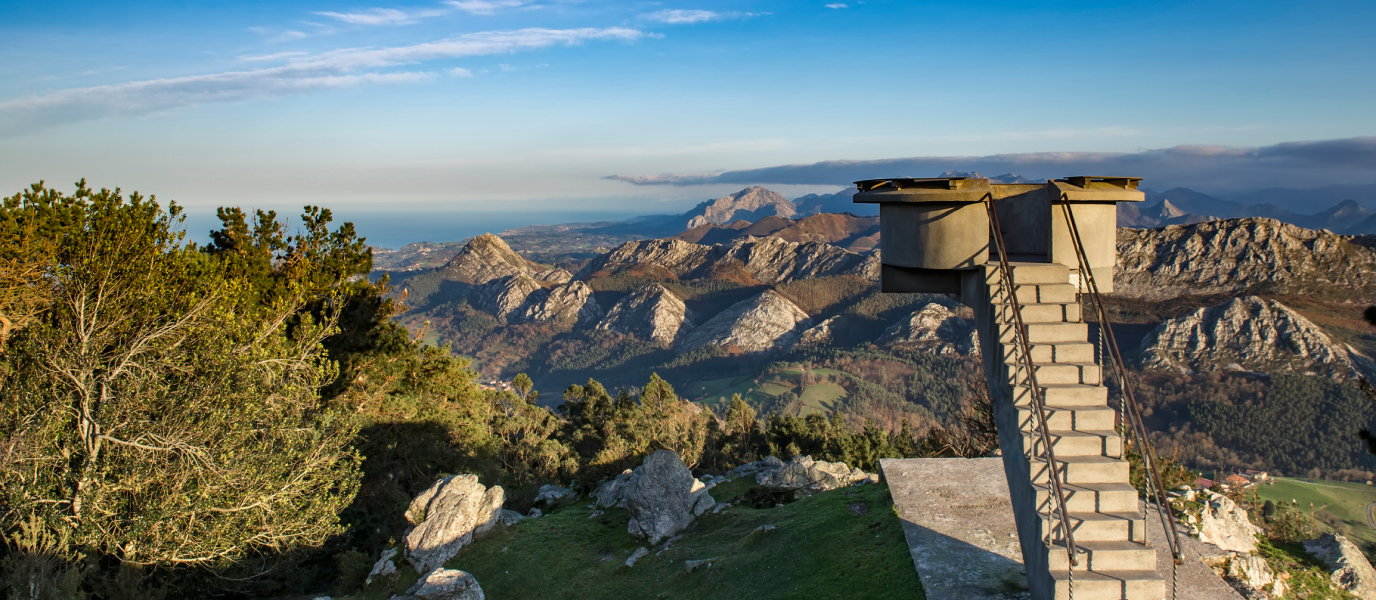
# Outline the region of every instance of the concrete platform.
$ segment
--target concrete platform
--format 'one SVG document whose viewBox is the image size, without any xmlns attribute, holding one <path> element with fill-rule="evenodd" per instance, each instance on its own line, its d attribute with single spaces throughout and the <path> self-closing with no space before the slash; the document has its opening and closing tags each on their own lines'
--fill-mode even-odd
<svg viewBox="0 0 1376 600">
<path fill-rule="evenodd" d="M 1002 460 L 998 458 L 976 459 L 886 459 L 881 461 L 881 467 L 902 522 L 912 558 L 921 580 L 928 600 L 1003 600 L 1013 598 L 1030 598 Z"/>
<path fill-rule="evenodd" d="M 928 600 L 1024 600 L 1030 598 L 1001 458 L 975 459 L 883 459 L 880 465 L 901 519 L 913 562 L 918 572 Z M 1165 582 L 1166 598 L 1198 600 L 1243 600 L 1241 596 L 1201 561 L 1201 557 L 1226 553 L 1181 533 L 1186 560 L 1173 570 L 1159 518 L 1152 512 L 1147 513 L 1147 540 L 1156 551 L 1158 571 Z"/>
</svg>

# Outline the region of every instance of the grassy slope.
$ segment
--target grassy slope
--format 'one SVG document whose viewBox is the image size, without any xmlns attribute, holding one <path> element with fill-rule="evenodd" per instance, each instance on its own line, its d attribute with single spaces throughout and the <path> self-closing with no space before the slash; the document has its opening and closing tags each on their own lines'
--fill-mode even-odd
<svg viewBox="0 0 1376 600">
<path fill-rule="evenodd" d="M 1254 488 L 1261 501 L 1271 500 L 1277 504 L 1290 504 L 1305 510 L 1312 503 L 1317 517 L 1327 513 L 1347 524 L 1350 530 L 1342 533 L 1361 545 L 1368 542 L 1376 542 L 1376 532 L 1368 525 L 1366 517 L 1366 506 L 1376 501 L 1376 488 L 1360 483 L 1321 480 L 1313 482 L 1290 478 L 1277 478 L 1274 485 L 1263 484 Z"/>
<path fill-rule="evenodd" d="M 759 377 L 759 384 L 754 383 L 757 377 L 749 375 L 720 379 L 698 381 L 681 390 L 684 397 L 708 406 L 726 406 L 733 394 L 740 394 L 744 400 L 756 407 L 762 406 L 769 401 L 787 391 L 796 391 L 800 386 L 801 371 L 796 369 L 786 369 L 773 374 Z M 806 386 L 799 396 L 805 406 L 803 415 L 815 412 L 829 414 L 836 402 L 847 397 L 849 393 L 843 386 L 829 382 L 822 382 Z M 819 368 L 812 371 L 818 377 L 844 376 L 843 372 L 833 369 Z"/>
<path fill-rule="evenodd" d="M 585 500 L 538 519 L 525 520 L 510 528 L 499 528 L 470 546 L 446 566 L 473 572 L 488 597 L 497 600 L 521 598 L 576 599 L 621 598 L 747 598 L 754 600 L 801 598 L 925 598 L 885 484 L 834 490 L 777 508 L 761 509 L 733 506 L 716 515 L 709 513 L 699 517 L 667 551 L 645 557 L 632 568 L 623 566 L 627 557 L 646 542 L 626 534 L 627 511 L 613 508 L 594 518 Z M 358 599 L 381 599 L 405 589 L 417 576 L 404 567 L 405 577 L 391 582 L 376 582 Z M 744 490 L 748 482 L 736 481 L 711 490 L 720 502 Z M 719 559 L 710 566 L 686 574 L 685 560 Z M 863 503 L 869 514 L 857 515 L 850 509 Z M 778 527 L 774 532 L 755 531 L 766 523 Z"/>
</svg>

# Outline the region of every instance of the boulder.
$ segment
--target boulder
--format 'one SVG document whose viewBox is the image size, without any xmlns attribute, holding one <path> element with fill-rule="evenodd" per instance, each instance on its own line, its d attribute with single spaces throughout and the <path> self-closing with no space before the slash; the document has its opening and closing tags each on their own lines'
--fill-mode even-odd
<svg viewBox="0 0 1376 600">
<path fill-rule="evenodd" d="M 474 535 L 486 532 L 500 521 L 501 507 L 505 498 L 503 489 L 499 486 L 487 488 L 480 484 L 476 475 L 463 474 L 443 478 L 415 498 L 411 503 L 405 515 L 413 527 L 405 537 L 407 559 L 418 573 L 426 573 L 441 566 L 459 553 L 460 549 L 472 541 Z"/>
<path fill-rule="evenodd" d="M 626 567 L 632 567 L 642 558 L 649 554 L 649 549 L 643 546 L 636 549 L 632 554 L 625 562 Z"/>
<path fill-rule="evenodd" d="M 471 574 L 461 570 L 438 568 L 426 574 L 402 596 L 394 596 L 394 600 L 485 600 L 485 595 L 476 579 Z"/>
<path fill-rule="evenodd" d="M 704 484 L 693 477 L 690 471 L 675 453 L 660 449 L 647 457 L 642 464 L 633 471 L 624 472 L 614 480 L 599 487 L 596 493 L 598 505 L 604 507 L 626 507 L 631 515 L 627 531 L 633 535 L 646 538 L 654 545 L 686 528 L 695 517 L 712 508 L 716 504 Z"/>
<path fill-rule="evenodd" d="M 1204 507 L 1201 513 L 1198 528 L 1198 537 L 1201 541 L 1212 544 L 1225 551 L 1245 553 L 1252 553 L 1256 551 L 1256 535 L 1264 531 L 1250 522 L 1246 511 L 1224 495 L 1207 491 L 1203 494 Z"/>
<path fill-rule="evenodd" d="M 548 507 L 558 504 L 573 497 L 573 493 L 570 489 L 554 485 L 547 484 L 540 487 L 532 504 L 542 504 Z"/>
<path fill-rule="evenodd" d="M 1335 585 L 1365 600 L 1376 600 L 1376 571 L 1359 548 L 1353 543 L 1343 536 L 1334 534 L 1325 534 L 1317 539 L 1304 542 L 1304 549 L 1322 561 L 1332 570 L 1331 579 Z"/>
<path fill-rule="evenodd" d="M 510 526 L 515 524 L 526 517 L 517 511 L 502 509 L 499 512 L 499 522 L 503 525 Z"/>
<path fill-rule="evenodd" d="M 1278 599 L 1284 596 L 1287 587 L 1283 581 L 1274 574 L 1264 559 L 1248 554 L 1232 554 L 1215 558 L 1212 566 L 1232 587 L 1248 600 L 1263 600 Z"/>
<path fill-rule="evenodd" d="M 800 489 L 816 492 L 865 483 L 878 483 L 878 476 L 858 469 L 854 469 L 843 463 L 837 462 L 814 461 L 810 456 L 796 456 L 786 464 L 774 457 L 761 461 L 763 468 L 755 476 L 757 484 L 768 487 L 784 489 Z"/>
<path fill-rule="evenodd" d="M 398 553 L 398 549 L 394 548 L 385 549 L 365 580 L 365 584 L 371 584 L 375 577 L 381 577 L 396 574 L 397 568 L 393 560 Z"/>
</svg>

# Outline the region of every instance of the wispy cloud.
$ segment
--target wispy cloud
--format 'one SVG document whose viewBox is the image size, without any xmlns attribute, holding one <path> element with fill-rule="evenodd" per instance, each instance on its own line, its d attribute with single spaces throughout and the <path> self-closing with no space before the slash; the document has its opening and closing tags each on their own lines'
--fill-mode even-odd
<svg viewBox="0 0 1376 600">
<path fill-rule="evenodd" d="M 1104 174 L 1146 177 L 1148 186 L 1186 186 L 1219 190 L 1242 190 L 1276 186 L 1301 188 L 1322 183 L 1369 183 L 1376 180 L 1376 136 L 1330 140 L 1294 142 L 1251 148 L 1185 145 L 1131 153 L 1070 152 L 1017 153 L 980 156 L 929 156 L 874 160 L 837 160 L 712 173 L 645 175 L 614 175 L 604 178 L 640 185 L 771 184 L 846 184 L 857 180 L 887 177 L 935 176 L 946 171 L 976 171 L 986 173 L 1016 173 L 1036 180 L 1082 174 Z"/>
<path fill-rule="evenodd" d="M 668 24 L 693 24 L 711 21 L 717 21 L 761 16 L 768 13 L 732 12 L 718 12 L 707 10 L 692 10 L 675 9 L 671 10 L 663 10 L 641 15 L 642 19 Z"/>
<path fill-rule="evenodd" d="M 424 19 L 446 15 L 451 11 L 443 9 L 429 9 L 407 10 L 384 8 L 375 8 L 365 11 L 343 13 L 326 11 L 314 13 L 347 23 L 357 25 L 401 25 L 414 23 Z"/>
<path fill-rule="evenodd" d="M 61 124 L 112 116 L 140 115 L 190 105 L 297 94 L 317 90 L 371 84 L 412 83 L 432 79 L 435 74 L 425 70 L 381 73 L 377 70 L 406 65 L 416 65 L 438 60 L 501 54 L 593 41 L 632 41 L 648 36 L 637 29 L 618 28 L 534 29 L 482 32 L 415 45 L 375 48 L 348 48 L 317 54 L 285 53 L 247 59 L 280 60 L 286 64 L 271 67 L 62 90 L 54 93 L 0 102 L 0 137 L 22 134 Z M 454 69 L 449 70 L 450 75 L 462 75 Z"/>
<path fill-rule="evenodd" d="M 529 5 L 531 3 L 524 0 L 448 0 L 446 4 L 458 10 L 476 15 L 491 15 L 496 13 L 499 9 L 506 8 L 515 8 Z"/>
<path fill-rule="evenodd" d="M 826 4 L 825 7 L 831 9 L 842 9 L 849 8 L 848 4 L 840 3 L 833 3 L 829 4 Z"/>
</svg>

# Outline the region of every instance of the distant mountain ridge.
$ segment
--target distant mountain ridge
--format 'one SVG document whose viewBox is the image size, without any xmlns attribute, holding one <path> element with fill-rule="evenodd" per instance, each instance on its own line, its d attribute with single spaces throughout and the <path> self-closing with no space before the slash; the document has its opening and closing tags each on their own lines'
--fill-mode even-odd
<svg viewBox="0 0 1376 600">
<path fill-rule="evenodd" d="M 1163 192 L 1147 191 L 1146 201 L 1139 203 L 1123 203 L 1118 205 L 1119 227 L 1156 227 L 1179 224 L 1187 224 L 1219 219 L 1258 217 L 1269 218 L 1311 229 L 1325 229 L 1345 235 L 1376 234 L 1376 213 L 1361 202 L 1349 198 L 1336 200 L 1327 208 L 1307 215 L 1292 211 L 1307 204 L 1294 196 L 1309 193 L 1296 190 L 1274 191 L 1268 194 L 1253 194 L 1244 198 L 1283 199 L 1284 205 L 1271 202 L 1248 204 L 1216 198 L 1187 188 L 1176 188 Z M 1344 186 L 1336 189 L 1362 192 L 1361 186 Z M 1323 205 L 1327 200 L 1316 200 L 1307 206 Z M 1376 205 L 1376 190 L 1372 190 L 1371 204 Z"/>
</svg>

